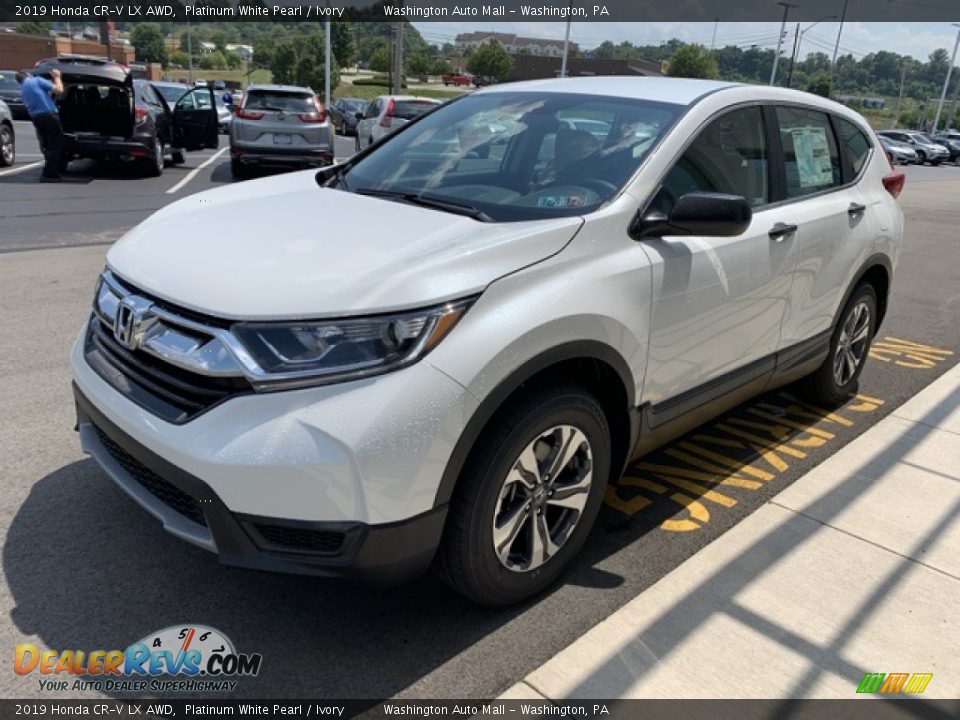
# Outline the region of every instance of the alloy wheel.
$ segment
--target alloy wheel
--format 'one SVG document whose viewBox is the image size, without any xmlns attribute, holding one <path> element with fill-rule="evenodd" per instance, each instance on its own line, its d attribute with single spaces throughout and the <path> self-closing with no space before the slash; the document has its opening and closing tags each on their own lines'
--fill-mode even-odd
<svg viewBox="0 0 960 720">
<path fill-rule="evenodd" d="M 866 302 L 859 302 L 849 313 L 843 325 L 838 339 L 833 361 L 833 369 L 834 379 L 838 387 L 842 387 L 849 383 L 864 360 L 870 337 L 870 328 L 871 324 L 870 309 Z"/>
<path fill-rule="evenodd" d="M 8 166 L 13 164 L 15 157 L 15 150 L 13 137 L 10 131 L 5 127 L 0 130 L 0 154 L 4 165 Z"/>
<path fill-rule="evenodd" d="M 514 572 L 527 572 L 542 566 L 561 550 L 577 525 L 590 495 L 593 459 L 591 446 L 583 431 L 569 425 L 559 425 L 541 433 L 526 446 L 507 473 L 498 496 L 492 527 L 492 541 L 495 553 L 501 565 Z"/>
</svg>

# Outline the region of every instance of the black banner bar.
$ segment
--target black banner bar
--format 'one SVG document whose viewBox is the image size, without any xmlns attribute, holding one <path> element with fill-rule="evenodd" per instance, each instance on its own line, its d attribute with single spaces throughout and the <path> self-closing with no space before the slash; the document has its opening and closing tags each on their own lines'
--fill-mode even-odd
<svg viewBox="0 0 960 720">
<path fill-rule="evenodd" d="M 291 700 L 171 700 L 131 701 L 114 699 L 92 700 L 0 700 L 0 718 L 66 718 L 70 717 L 137 718 L 253 717 L 258 718 L 362 718 L 366 720 L 393 718 L 481 718 L 488 720 L 503 718 L 582 718 L 586 720 L 824 720 L 951 720 L 960 716 L 960 700 L 925 700 L 918 696 L 898 699 L 865 698 L 846 700 L 589 700 L 567 701 L 475 700 Z"/>
<path fill-rule="evenodd" d="M 329 19 L 359 22 L 396 20 L 494 23 L 499 22 L 535 22 L 572 20 L 578 22 L 658 22 L 673 21 L 696 22 L 736 22 L 781 21 L 784 7 L 778 0 L 558 0 L 493 0 L 489 2 L 431 0 L 161 0 L 39 0 L 35 2 L 0 0 L 0 22 L 156 21 L 161 22 L 209 21 L 254 22 L 314 22 Z M 960 22 L 960 0 L 845 0 L 821 0 L 796 0 L 788 14 L 793 21 L 816 21 L 829 16 L 843 17 L 848 21 L 896 22 Z"/>
</svg>

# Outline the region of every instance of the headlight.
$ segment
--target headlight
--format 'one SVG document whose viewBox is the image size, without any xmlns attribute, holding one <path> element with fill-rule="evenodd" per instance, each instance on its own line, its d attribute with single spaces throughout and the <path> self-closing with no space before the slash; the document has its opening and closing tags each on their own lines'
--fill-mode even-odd
<svg viewBox="0 0 960 720">
<path fill-rule="evenodd" d="M 398 314 L 307 322 L 271 323 L 242 323 L 232 326 L 232 332 L 250 354 L 262 371 L 262 381 L 267 384 L 309 384 L 362 377 L 401 368 L 418 360 L 438 344 L 450 331 L 470 306 L 472 300 L 450 303 L 429 309 Z"/>
</svg>

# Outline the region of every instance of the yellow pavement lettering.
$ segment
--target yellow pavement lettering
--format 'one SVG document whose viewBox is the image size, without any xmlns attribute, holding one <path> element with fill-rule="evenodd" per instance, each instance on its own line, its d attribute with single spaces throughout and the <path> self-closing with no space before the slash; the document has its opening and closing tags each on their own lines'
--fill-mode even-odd
<svg viewBox="0 0 960 720">
<path fill-rule="evenodd" d="M 886 337 L 881 340 L 875 340 L 871 347 L 869 355 L 871 359 L 887 363 L 892 363 L 898 366 L 913 369 L 928 369 L 933 368 L 948 357 L 952 356 L 954 352 L 949 350 L 892 337 Z"/>
</svg>

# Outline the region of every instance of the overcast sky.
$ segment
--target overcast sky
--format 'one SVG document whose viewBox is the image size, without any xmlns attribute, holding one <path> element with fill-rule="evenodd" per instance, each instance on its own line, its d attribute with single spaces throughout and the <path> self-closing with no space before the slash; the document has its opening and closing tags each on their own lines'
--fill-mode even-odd
<svg viewBox="0 0 960 720">
<path fill-rule="evenodd" d="M 911 55 L 924 61 L 935 48 L 944 47 L 951 53 L 958 31 L 948 23 L 875 23 L 849 22 L 844 24 L 840 44 L 840 52 L 851 52 L 857 57 L 883 49 Z M 653 44 L 674 38 L 710 46 L 714 29 L 714 23 L 635 23 L 573 22 L 570 39 L 585 48 L 593 48 L 608 39 L 616 43 L 627 40 L 637 44 Z M 565 23 L 560 21 L 529 23 L 412 22 L 429 43 L 452 42 L 457 33 L 484 30 L 514 33 L 527 36 L 563 39 Z M 753 44 L 775 48 L 781 23 L 720 23 L 717 32 L 717 47 L 732 44 L 747 47 Z M 801 46 L 801 57 L 818 50 L 832 55 L 839 24 L 825 21 L 808 30 Z M 796 23 L 788 23 L 787 54 L 792 47 Z M 801 29 L 809 27 L 811 23 L 803 23 Z"/>
</svg>

